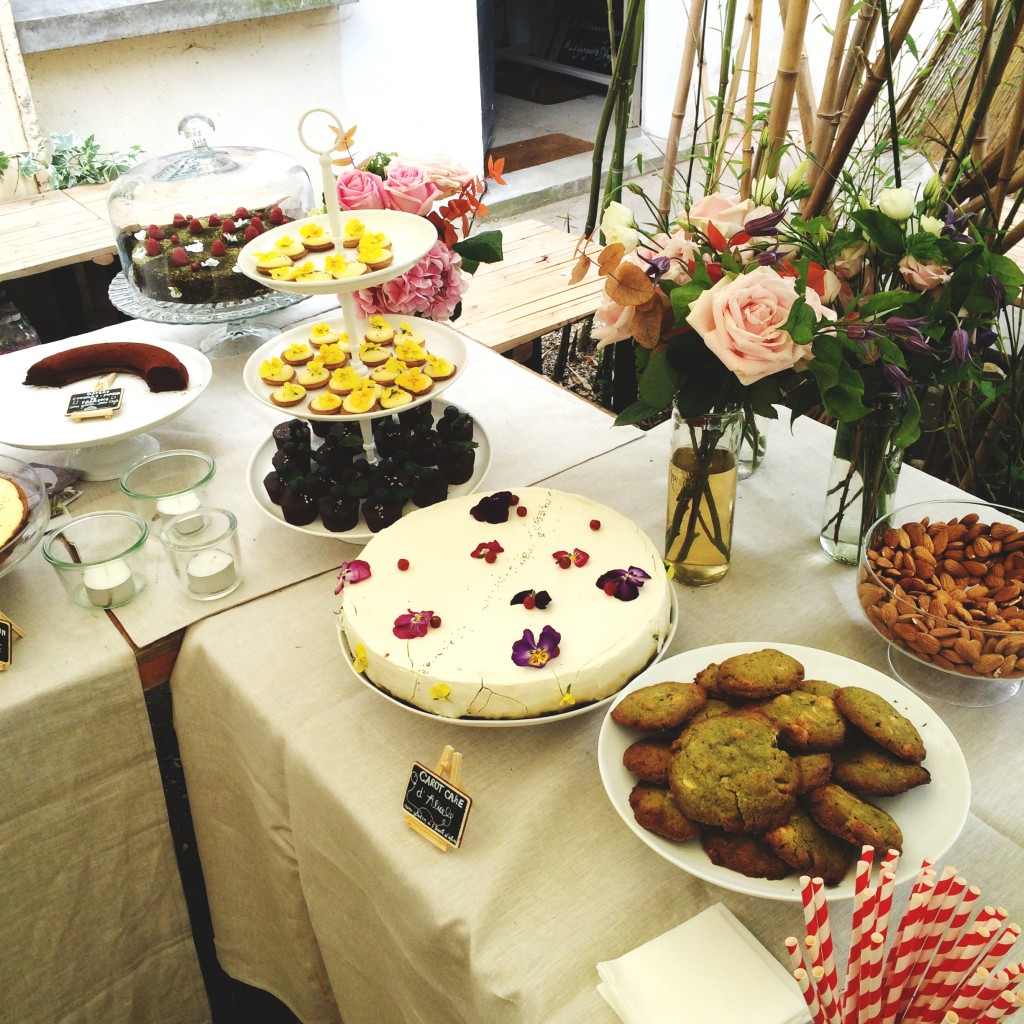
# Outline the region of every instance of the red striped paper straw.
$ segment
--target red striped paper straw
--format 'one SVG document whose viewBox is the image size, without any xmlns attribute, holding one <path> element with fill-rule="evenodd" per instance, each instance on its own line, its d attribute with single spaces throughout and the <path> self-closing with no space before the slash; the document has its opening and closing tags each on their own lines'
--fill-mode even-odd
<svg viewBox="0 0 1024 1024">
<path fill-rule="evenodd" d="M 797 981 L 804 999 L 812 1018 L 813 1024 L 826 1024 L 824 1016 L 816 992 L 812 986 L 806 970 L 799 968 L 794 970 L 793 975 Z"/>
<path fill-rule="evenodd" d="M 885 1002 L 882 1017 L 882 1024 L 894 1024 L 905 987 L 915 964 L 921 940 L 920 931 L 924 924 L 924 917 L 927 907 L 927 896 L 922 893 L 912 897 L 902 919 L 898 934 L 898 944 L 895 948 L 895 958 L 889 957 L 892 961 L 891 970 L 888 963 L 884 986 L 886 990 Z"/>
<path fill-rule="evenodd" d="M 838 1023 L 841 1004 L 841 998 L 838 986 L 838 975 L 835 959 L 833 941 L 827 901 L 824 894 L 824 885 L 822 877 L 813 877 L 812 882 L 812 891 L 824 976 L 824 990 L 823 1007 L 828 1020 Z"/>
<path fill-rule="evenodd" d="M 986 926 L 993 925 L 999 926 L 1005 923 L 1008 913 L 1005 908 L 986 906 L 979 911 L 976 923 L 981 924 Z"/>
<path fill-rule="evenodd" d="M 800 943 L 795 937 L 791 936 L 785 939 L 785 945 L 794 971 L 800 969 L 804 969 L 804 962 L 800 952 Z"/>
<path fill-rule="evenodd" d="M 926 885 L 920 887 L 916 884 L 910 894 L 904 912 L 890 946 L 883 975 L 883 986 L 888 989 L 894 972 L 898 955 L 905 951 L 904 933 L 912 923 L 916 933 L 936 877 L 929 869 L 928 873 L 930 877 Z"/>
<path fill-rule="evenodd" d="M 997 937 L 979 965 L 989 970 L 994 970 L 999 963 L 1004 958 L 1021 934 L 1021 928 L 1015 924 L 1010 924 Z"/>
<path fill-rule="evenodd" d="M 961 1022 L 967 1022 L 973 1019 L 977 1011 L 972 1011 L 972 1005 L 981 992 L 989 976 L 989 972 L 984 970 L 976 970 L 971 977 L 961 988 L 957 993 L 950 1008 L 959 1014 Z"/>
<path fill-rule="evenodd" d="M 974 927 L 963 939 L 947 958 L 943 967 L 931 970 L 927 986 L 922 986 L 924 999 L 928 1001 L 928 1008 L 922 1016 L 922 1024 L 935 1024 L 940 1020 L 942 1009 L 947 1006 L 954 993 L 967 979 L 975 977 L 977 973 L 974 969 L 980 950 L 989 939 L 986 929 Z"/>
<path fill-rule="evenodd" d="M 978 1024 L 998 1024 L 1017 1002 L 1015 994 L 1008 991 L 1002 991 L 988 1008 L 977 1020 Z"/>
<path fill-rule="evenodd" d="M 881 965 L 884 936 L 876 930 L 868 938 L 868 946 L 865 970 L 862 976 L 861 999 L 858 1012 L 859 1024 L 873 1024 L 877 1022 L 881 1007 Z"/>
<path fill-rule="evenodd" d="M 873 891 L 870 884 L 871 867 L 874 855 L 874 847 L 863 846 L 856 870 L 851 945 L 848 959 L 842 1015 L 843 1024 L 853 1024 L 858 1020 L 860 991 L 859 980 L 866 943 L 870 930 L 865 928 L 866 921 L 873 916 Z"/>
</svg>

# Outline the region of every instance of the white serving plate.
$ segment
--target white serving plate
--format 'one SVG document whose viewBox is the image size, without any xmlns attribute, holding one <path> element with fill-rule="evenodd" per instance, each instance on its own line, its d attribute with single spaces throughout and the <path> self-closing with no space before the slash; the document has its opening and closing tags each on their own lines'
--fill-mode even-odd
<svg viewBox="0 0 1024 1024">
<path fill-rule="evenodd" d="M 771 647 L 793 656 L 804 665 L 807 677 L 863 687 L 882 695 L 917 726 L 926 744 L 927 756 L 924 764 L 932 775 L 932 782 L 896 797 L 871 799 L 894 817 L 904 834 L 904 849 L 898 865 L 896 884 L 914 880 L 924 858 L 936 863 L 958 837 L 969 811 L 971 788 L 967 765 L 956 739 L 934 710 L 912 692 L 874 669 L 830 652 L 801 646 L 768 642 L 740 642 L 703 647 L 668 658 L 646 670 L 619 694 L 620 698 L 632 690 L 663 681 L 692 681 L 695 674 L 709 664 L 742 653 Z M 623 751 L 642 734 L 614 723 L 609 711 L 601 727 L 598 745 L 598 766 L 608 798 L 624 822 L 645 845 L 678 867 L 706 881 L 735 892 L 770 899 L 800 902 L 801 896 L 798 872 L 780 880 L 749 878 L 737 872 L 711 864 L 698 839 L 678 844 L 643 829 L 635 820 L 628 799 L 637 779 L 622 766 Z M 854 898 L 854 872 L 853 868 L 839 885 L 825 890 L 829 902 Z"/>
<path fill-rule="evenodd" d="M 64 415 L 71 395 L 89 391 L 96 381 L 89 378 L 58 388 L 29 387 L 23 383 L 28 368 L 45 357 L 85 345 L 102 343 L 102 338 L 61 340 L 4 355 L 0 380 L 0 440 L 15 447 L 43 450 L 83 448 L 109 444 L 157 427 L 180 414 L 199 397 L 210 381 L 212 370 L 209 359 L 196 349 L 176 343 L 145 341 L 170 353 L 180 360 L 188 370 L 189 384 L 185 391 L 152 393 L 143 379 L 126 373 L 117 374 L 113 387 L 124 389 L 121 407 L 110 419 L 96 418 L 75 422 Z"/>
<path fill-rule="evenodd" d="M 283 517 L 280 507 L 271 502 L 263 485 L 263 479 L 273 468 L 271 460 L 277 448 L 272 436 L 265 439 L 253 452 L 247 468 L 247 482 L 251 496 L 261 510 L 280 524 L 296 531 L 319 537 L 324 537 L 364 544 L 374 535 L 366 525 L 361 512 L 357 527 L 351 531 L 333 532 L 327 530 L 319 520 L 307 526 L 298 526 L 288 523 Z M 491 458 L 491 448 L 489 440 L 481 425 L 474 419 L 474 429 L 473 440 L 478 444 L 473 475 L 466 483 L 449 488 L 449 497 L 457 497 L 473 493 L 480 487 L 488 470 Z M 449 402 L 435 402 L 432 411 L 436 421 Z M 417 507 L 410 502 L 406 506 L 406 513 Z M 284 413 L 290 410 L 279 410 Z"/>
<path fill-rule="evenodd" d="M 307 399 L 292 408 L 275 405 L 269 397 L 275 388 L 264 383 L 259 376 L 259 366 L 265 360 L 279 356 L 291 343 L 307 341 L 311 327 L 316 323 L 325 322 L 339 332 L 347 330 L 345 319 L 341 314 L 319 318 L 289 329 L 258 348 L 248 359 L 243 369 L 243 382 L 247 390 L 262 404 L 287 417 L 334 422 L 347 421 L 372 420 L 392 413 L 386 410 L 353 415 L 345 413 L 334 415 L 314 414 L 307 408 Z M 400 322 L 409 322 L 424 337 L 426 349 L 432 354 L 443 358 L 456 367 L 456 372 L 448 379 L 436 382 L 428 394 L 413 398 L 413 402 L 394 411 L 404 411 L 435 399 L 464 372 L 468 356 L 468 348 L 464 337 L 450 327 L 427 320 L 388 314 L 386 318 L 396 329 Z M 361 369 L 358 359 L 354 359 L 351 365 Z M 308 392 L 309 399 L 318 392 Z"/>
<path fill-rule="evenodd" d="M 631 684 L 601 700 L 567 710 L 532 718 L 515 719 L 450 718 L 434 714 L 401 700 L 382 690 L 362 674 L 355 672 L 352 655 L 341 625 L 341 614 L 336 615 L 337 634 L 344 661 L 355 677 L 372 692 L 391 705 L 424 719 L 442 723 L 470 727 L 490 728 L 523 727 L 555 723 L 578 717 L 607 706 L 618 698 Z M 673 586 L 670 590 L 671 606 L 671 622 L 659 651 L 643 675 L 653 670 L 671 644 L 678 622 L 678 602 L 676 590 Z"/>
<path fill-rule="evenodd" d="M 255 270 L 256 254 L 271 251 L 277 238 L 288 236 L 298 237 L 302 225 L 314 223 L 330 231 L 329 215 L 323 214 L 301 219 L 269 229 L 241 249 L 236 264 L 246 276 L 273 290 L 302 295 L 335 294 L 369 288 L 400 276 L 422 259 L 438 240 L 437 230 L 426 218 L 399 211 L 385 210 L 344 211 L 340 212 L 342 229 L 350 219 L 359 219 L 370 233 L 384 233 L 392 245 L 393 261 L 388 267 L 351 279 L 301 283 L 276 280 Z M 298 262 L 312 262 L 317 270 L 322 270 L 327 256 L 341 253 L 351 259 L 355 259 L 355 250 L 344 250 L 339 239 L 334 249 L 318 253 L 310 252 Z"/>
</svg>

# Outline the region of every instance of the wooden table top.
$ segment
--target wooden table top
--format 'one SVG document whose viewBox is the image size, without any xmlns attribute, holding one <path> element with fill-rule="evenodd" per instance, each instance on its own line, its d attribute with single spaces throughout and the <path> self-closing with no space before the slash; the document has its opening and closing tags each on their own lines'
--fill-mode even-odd
<svg viewBox="0 0 1024 1024">
<path fill-rule="evenodd" d="M 112 254 L 116 251 L 114 233 L 107 217 L 106 204 L 110 184 L 95 184 L 64 190 L 54 190 L 0 204 L 0 237 L 5 242 L 0 250 L 0 281 L 18 278 Z"/>
</svg>

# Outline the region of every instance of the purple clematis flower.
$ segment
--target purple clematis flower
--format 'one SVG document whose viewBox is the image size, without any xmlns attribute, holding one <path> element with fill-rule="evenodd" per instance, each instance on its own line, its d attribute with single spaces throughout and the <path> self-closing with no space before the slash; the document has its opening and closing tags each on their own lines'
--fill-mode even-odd
<svg viewBox="0 0 1024 1024">
<path fill-rule="evenodd" d="M 645 262 L 648 266 L 645 273 L 650 279 L 654 285 L 658 285 L 661 279 L 671 268 L 671 259 L 668 257 L 656 257 L 650 260 L 637 252 L 638 257 Z"/>
<path fill-rule="evenodd" d="M 970 341 L 968 333 L 963 327 L 958 327 L 952 332 L 951 339 L 951 361 L 961 367 L 969 357 L 969 349 Z"/>
<path fill-rule="evenodd" d="M 500 491 L 484 497 L 470 510 L 470 514 L 478 521 L 493 524 L 508 522 L 510 509 L 518 504 L 520 498 L 509 491 Z"/>
<path fill-rule="evenodd" d="M 371 576 L 370 564 L 363 560 L 354 560 L 341 563 L 337 579 L 338 583 L 334 593 L 339 594 L 347 583 L 355 584 Z"/>
<path fill-rule="evenodd" d="M 743 231 L 752 237 L 777 234 L 779 225 L 786 215 L 786 210 L 781 210 L 759 217 L 744 221 Z"/>
<path fill-rule="evenodd" d="M 883 375 L 889 384 L 895 388 L 901 398 L 906 398 L 909 394 L 909 388 L 912 382 L 909 376 L 899 367 L 892 364 L 885 364 L 883 368 Z"/>
<path fill-rule="evenodd" d="M 1000 311 L 1006 306 L 1006 291 L 1004 285 L 998 278 L 991 274 L 986 275 L 984 283 L 986 290 L 993 301 L 996 313 Z"/>
<path fill-rule="evenodd" d="M 596 586 L 601 589 L 608 595 L 623 601 L 631 601 L 636 599 L 645 581 L 651 578 L 645 571 L 634 566 L 630 566 L 628 570 L 617 569 L 611 570 L 601 575 L 596 582 Z"/>
<path fill-rule="evenodd" d="M 756 260 L 759 265 L 764 266 L 773 266 L 777 264 L 782 260 L 777 249 L 768 249 L 757 254 Z"/>
<path fill-rule="evenodd" d="M 903 348 L 909 352 L 921 355 L 934 355 L 925 338 L 919 328 L 925 321 L 925 317 L 907 318 L 892 316 L 885 321 L 885 325 L 891 335 L 899 339 Z"/>
<path fill-rule="evenodd" d="M 955 241 L 961 243 L 969 243 L 973 241 L 972 237 L 966 232 L 966 228 L 973 214 L 969 213 L 957 216 L 953 207 L 947 204 L 946 211 L 945 223 L 941 231 L 942 236 L 950 237 Z"/>
<path fill-rule="evenodd" d="M 434 614 L 432 610 L 416 612 L 409 609 L 407 614 L 400 615 L 396 618 L 393 629 L 394 635 L 401 639 L 412 639 L 425 636 L 429 628 Z"/>
<path fill-rule="evenodd" d="M 550 626 L 545 626 L 541 631 L 539 640 L 535 639 L 532 631 L 528 629 L 524 631 L 522 639 L 513 643 L 511 660 L 517 665 L 525 667 L 542 668 L 551 660 L 559 656 L 559 645 L 562 636 Z"/>
</svg>

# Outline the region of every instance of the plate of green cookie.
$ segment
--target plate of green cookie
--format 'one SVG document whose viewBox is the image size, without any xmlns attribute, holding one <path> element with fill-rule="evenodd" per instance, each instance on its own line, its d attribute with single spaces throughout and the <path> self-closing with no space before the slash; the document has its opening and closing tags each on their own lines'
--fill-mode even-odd
<svg viewBox="0 0 1024 1024">
<path fill-rule="evenodd" d="M 935 863 L 953 844 L 967 819 L 971 788 L 966 761 L 954 735 L 929 705 L 891 678 L 854 660 L 820 649 L 770 642 L 742 642 L 701 647 L 666 659 L 648 668 L 617 696 L 604 719 L 598 741 L 598 766 L 608 798 L 629 829 L 651 850 L 691 874 L 729 890 L 775 900 L 801 901 L 800 875 L 824 876 L 830 901 L 853 898 L 856 860 L 863 844 L 901 847 L 896 884 L 913 880 L 924 858 Z"/>
</svg>

